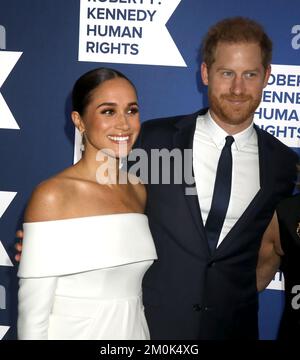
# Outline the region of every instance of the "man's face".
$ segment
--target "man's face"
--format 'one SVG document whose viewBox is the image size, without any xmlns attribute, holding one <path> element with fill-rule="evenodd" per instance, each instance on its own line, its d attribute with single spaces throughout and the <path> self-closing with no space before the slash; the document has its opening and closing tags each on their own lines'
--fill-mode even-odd
<svg viewBox="0 0 300 360">
<path fill-rule="evenodd" d="M 217 45 L 215 53 L 215 60 L 209 69 L 204 62 L 201 67 L 201 71 L 203 83 L 208 86 L 208 94 L 210 109 L 213 119 L 226 131 L 233 134 L 243 130 L 251 124 L 254 112 L 260 103 L 263 89 L 267 84 L 270 73 L 270 66 L 266 71 L 262 64 L 262 57 L 259 45 L 255 43 L 228 43 L 222 42 Z"/>
</svg>

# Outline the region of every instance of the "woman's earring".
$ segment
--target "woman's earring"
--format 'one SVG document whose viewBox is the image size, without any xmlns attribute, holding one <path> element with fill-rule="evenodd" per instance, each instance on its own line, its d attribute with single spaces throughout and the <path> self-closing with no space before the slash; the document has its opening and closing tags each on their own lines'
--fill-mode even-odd
<svg viewBox="0 0 300 360">
<path fill-rule="evenodd" d="M 80 151 L 83 152 L 85 151 L 85 141 L 84 132 L 81 133 L 82 136 L 80 148 Z"/>
<path fill-rule="evenodd" d="M 300 222 L 298 222 L 298 226 L 297 227 L 296 232 L 299 238 L 300 236 Z"/>
</svg>

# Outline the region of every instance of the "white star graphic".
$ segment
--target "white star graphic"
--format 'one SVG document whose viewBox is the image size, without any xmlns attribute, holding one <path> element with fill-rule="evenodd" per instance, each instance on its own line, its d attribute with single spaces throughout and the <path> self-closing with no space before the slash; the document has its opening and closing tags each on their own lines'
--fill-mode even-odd
<svg viewBox="0 0 300 360">
<path fill-rule="evenodd" d="M 0 51 L 0 87 L 1 87 L 22 54 L 22 52 Z M 11 129 L 20 129 L 18 125 L 4 99 L 0 93 L 0 128 Z"/>
</svg>

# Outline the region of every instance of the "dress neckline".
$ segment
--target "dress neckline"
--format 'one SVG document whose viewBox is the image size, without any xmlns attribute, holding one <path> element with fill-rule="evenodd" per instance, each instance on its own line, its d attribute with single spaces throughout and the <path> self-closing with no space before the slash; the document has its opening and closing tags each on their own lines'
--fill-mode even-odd
<svg viewBox="0 0 300 360">
<path fill-rule="evenodd" d="M 28 222 L 24 222 L 23 225 L 30 225 L 44 223 L 64 222 L 71 221 L 82 221 L 86 219 L 93 219 L 109 217 L 116 216 L 139 216 L 146 217 L 146 215 L 142 213 L 134 212 L 128 212 L 126 213 L 117 213 L 107 214 L 95 215 L 83 216 L 70 218 L 51 220 L 40 221 Z"/>
</svg>

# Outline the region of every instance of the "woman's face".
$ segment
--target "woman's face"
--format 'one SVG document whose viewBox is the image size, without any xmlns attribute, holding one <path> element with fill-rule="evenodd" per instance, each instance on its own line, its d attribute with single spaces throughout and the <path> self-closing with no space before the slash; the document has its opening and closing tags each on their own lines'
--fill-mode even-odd
<svg viewBox="0 0 300 360">
<path fill-rule="evenodd" d="M 136 92 L 132 85 L 125 78 L 115 78 L 104 82 L 92 91 L 90 100 L 85 110 L 84 114 L 80 117 L 80 121 L 86 142 L 85 146 L 86 150 L 93 149 L 102 151 L 116 157 L 122 157 L 128 154 L 137 138 L 140 128 L 139 111 Z"/>
</svg>

